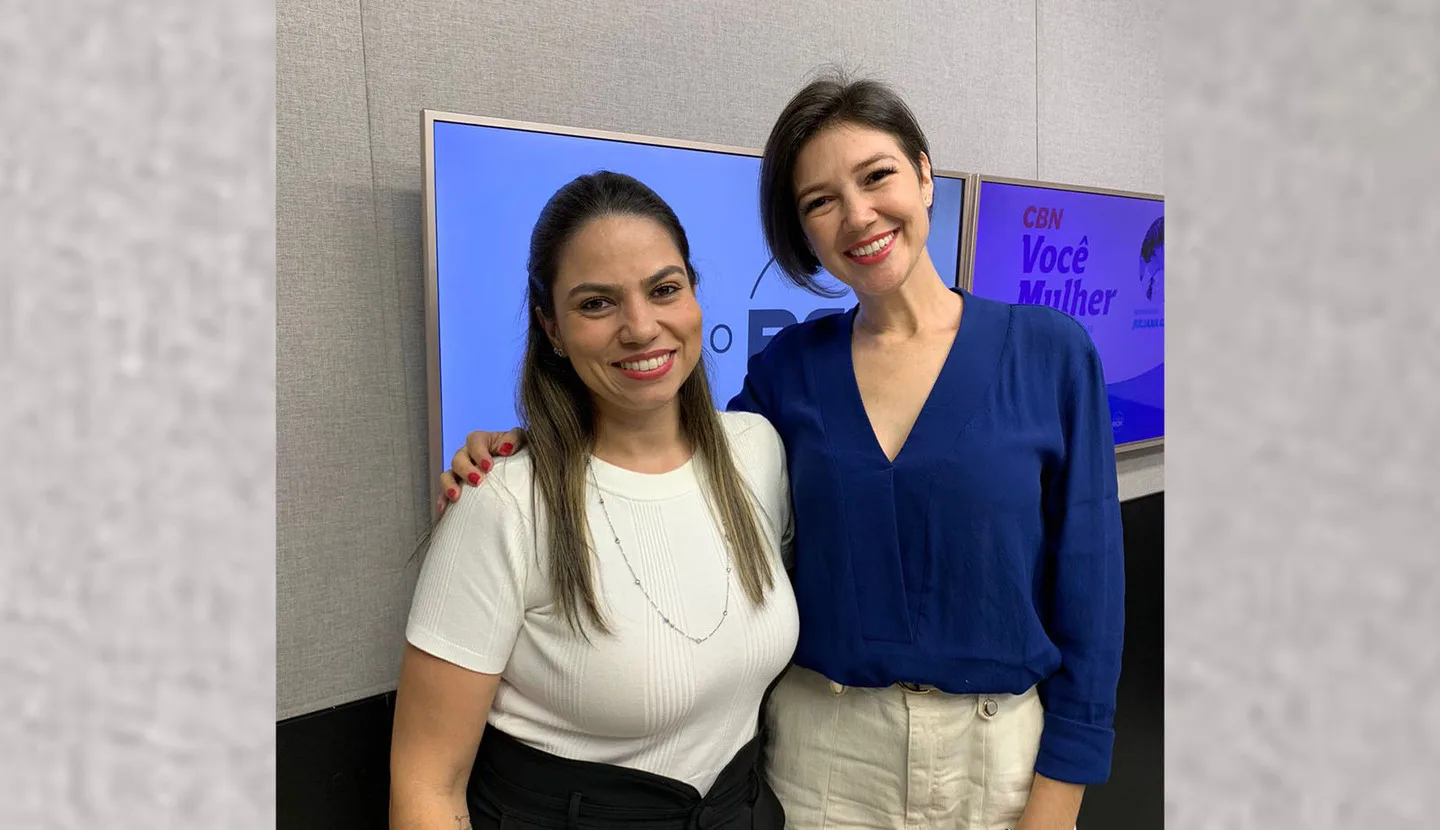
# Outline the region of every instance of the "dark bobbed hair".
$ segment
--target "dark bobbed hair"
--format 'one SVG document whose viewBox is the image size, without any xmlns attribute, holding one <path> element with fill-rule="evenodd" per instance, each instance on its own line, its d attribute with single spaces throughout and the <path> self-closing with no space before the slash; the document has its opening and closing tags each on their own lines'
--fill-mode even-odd
<svg viewBox="0 0 1440 830">
<path fill-rule="evenodd" d="M 772 255 L 782 274 L 795 285 L 819 296 L 836 296 L 840 293 L 826 287 L 814 278 L 822 266 L 806 239 L 795 200 L 793 172 L 802 149 L 822 130 L 842 123 L 878 129 L 894 137 L 918 174 L 921 168 L 921 156 L 930 157 L 929 146 L 915 116 L 898 94 L 884 83 L 870 79 L 853 79 L 844 73 L 832 69 L 808 84 L 788 102 L 772 129 L 764 149 L 760 178 L 760 203 L 763 231 Z"/>
</svg>

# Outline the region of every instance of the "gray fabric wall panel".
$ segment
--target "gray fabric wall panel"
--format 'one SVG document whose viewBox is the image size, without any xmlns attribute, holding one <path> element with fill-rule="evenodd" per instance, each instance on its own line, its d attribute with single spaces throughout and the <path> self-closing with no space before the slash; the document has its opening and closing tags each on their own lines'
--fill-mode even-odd
<svg viewBox="0 0 1440 830">
<path fill-rule="evenodd" d="M 403 373 L 399 372 L 392 296 L 385 291 L 378 259 L 359 8 L 316 3 L 277 7 L 277 658 L 277 715 L 281 718 L 378 691 L 392 682 L 400 647 L 399 624 L 407 603 L 401 548 L 412 527 L 410 509 L 395 499 L 409 485 L 409 474 L 395 452 L 404 450 Z"/>
<path fill-rule="evenodd" d="M 1162 5 L 1154 0 L 1038 0 L 1039 158 L 1037 179 L 1163 193 L 1164 83 L 1161 55 L 1163 30 Z"/>
<path fill-rule="evenodd" d="M 753 147 L 760 146 L 777 111 L 816 66 L 832 63 L 891 81 L 906 97 L 929 134 L 937 167 L 1031 178 L 1037 171 L 1036 5 L 993 0 L 958 13 L 941 1 L 902 5 L 814 0 L 780 4 L 733 0 L 704 4 L 669 4 L 655 0 L 473 4 L 419 0 L 338 5 L 307 0 L 287 0 L 277 7 L 278 87 L 277 249 L 278 315 L 277 713 L 282 719 L 393 687 L 414 571 L 404 559 L 429 518 L 420 111 L 424 108 Z M 1127 498 L 1161 489 L 1162 456 L 1154 454 L 1121 463 L 1121 490 Z M 1159 169 L 1159 147 L 1113 147 L 1099 154 L 1155 154 L 1128 160 Z M 515 309 L 475 309 L 475 325 L 517 314 Z M 1113 58 L 1121 64 L 1138 59 L 1128 51 Z"/>
<path fill-rule="evenodd" d="M 992 3 L 955 18 L 948 4 L 831 3 L 818 0 L 783 4 L 741 3 L 687 4 L 626 0 L 587 3 L 547 2 L 478 8 L 431 0 L 365 4 L 366 40 L 380 184 L 418 187 L 418 110 L 429 107 L 493 116 L 759 147 L 779 109 L 814 67 L 831 62 L 891 80 L 907 96 L 930 136 L 938 166 L 1016 175 L 1034 174 L 1034 4 Z"/>
</svg>

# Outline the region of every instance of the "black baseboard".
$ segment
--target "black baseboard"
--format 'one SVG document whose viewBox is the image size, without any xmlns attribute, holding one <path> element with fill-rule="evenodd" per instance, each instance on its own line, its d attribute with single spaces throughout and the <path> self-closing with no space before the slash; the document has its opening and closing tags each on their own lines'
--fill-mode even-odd
<svg viewBox="0 0 1440 830">
<path fill-rule="evenodd" d="M 1122 504 L 1126 558 L 1126 637 L 1118 699 L 1114 760 L 1110 782 L 1086 791 L 1078 830 L 1106 830 L 1110 828 L 1158 828 L 1163 826 L 1163 615 L 1164 499 L 1159 493 Z M 386 830 L 388 806 L 388 762 L 394 695 L 387 693 L 277 723 L 277 830 Z"/>
<path fill-rule="evenodd" d="M 389 758 L 394 696 L 392 692 L 279 722 L 277 728 L 276 830 L 370 830 L 386 830 L 388 823 Z"/>
<path fill-rule="evenodd" d="M 1088 788 L 1083 803 L 1077 830 L 1107 830 L 1111 828 L 1160 828 L 1164 826 L 1164 677 L 1163 656 L 1164 626 L 1164 492 L 1122 503 L 1126 564 L 1126 625 L 1121 679 L 1117 693 L 1116 736 L 1110 781 L 1104 785 Z"/>
</svg>

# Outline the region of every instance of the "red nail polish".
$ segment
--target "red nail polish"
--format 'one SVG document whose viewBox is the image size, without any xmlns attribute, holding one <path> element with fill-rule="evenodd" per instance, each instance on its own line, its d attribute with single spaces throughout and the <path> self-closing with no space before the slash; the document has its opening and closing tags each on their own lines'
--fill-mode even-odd
<svg viewBox="0 0 1440 830">
<path fill-rule="evenodd" d="M 479 485 L 480 477 L 478 473 L 472 473 L 468 477 L 469 482 L 473 485 Z"/>
<path fill-rule="evenodd" d="M 447 490 L 447 495 L 452 501 L 458 498 L 458 491 L 452 488 Z"/>
<path fill-rule="evenodd" d="M 514 449 L 512 444 L 507 442 L 501 445 L 498 451 L 501 456 L 508 456 Z"/>
<path fill-rule="evenodd" d="M 482 460 L 479 465 L 482 472 L 488 473 L 492 467 L 491 463 L 488 459 L 486 460 Z"/>
</svg>

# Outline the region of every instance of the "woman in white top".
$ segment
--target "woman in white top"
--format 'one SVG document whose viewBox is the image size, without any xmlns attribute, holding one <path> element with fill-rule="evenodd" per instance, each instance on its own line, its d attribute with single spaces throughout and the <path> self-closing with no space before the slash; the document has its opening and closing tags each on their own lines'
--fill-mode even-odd
<svg viewBox="0 0 1440 830">
<path fill-rule="evenodd" d="M 702 321 L 685 232 L 667 203 L 633 177 L 604 172 L 577 178 L 555 194 L 542 212 L 531 239 L 528 305 L 532 310 L 520 389 L 528 446 L 495 464 L 488 487 L 467 490 L 435 528 L 415 593 L 397 695 L 391 766 L 392 828 L 668 827 L 778 828 L 784 816 L 762 773 L 761 699 L 793 655 L 798 631 L 797 609 L 781 557 L 791 521 L 783 449 L 776 431 L 758 414 L 716 412 L 701 359 Z"/>
</svg>

